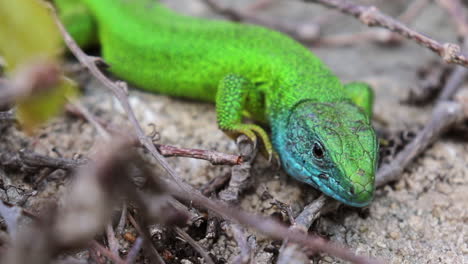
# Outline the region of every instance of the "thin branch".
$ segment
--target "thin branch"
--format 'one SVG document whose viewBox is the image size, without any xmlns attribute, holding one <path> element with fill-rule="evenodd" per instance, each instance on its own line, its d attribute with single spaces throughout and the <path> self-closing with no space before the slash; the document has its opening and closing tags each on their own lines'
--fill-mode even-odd
<svg viewBox="0 0 468 264">
<path fill-rule="evenodd" d="M 256 9 L 255 3 L 245 10 L 239 10 L 232 8 L 223 6 L 219 0 L 203 0 L 203 2 L 211 8 L 215 12 L 223 16 L 232 21 L 250 23 L 260 25 L 280 31 L 305 44 L 315 43 L 320 38 L 320 27 L 324 24 L 332 20 L 334 16 L 334 12 L 330 12 L 316 18 L 311 22 L 299 26 L 295 25 L 293 26 L 289 24 L 280 22 L 273 20 L 264 19 L 252 13 L 252 9 Z M 260 3 L 260 7 L 264 3 Z"/>
<path fill-rule="evenodd" d="M 451 99 L 461 86 L 463 82 L 464 82 L 468 75 L 468 69 L 460 66 L 457 66 L 452 72 L 448 78 L 446 82 L 438 99 L 438 102 L 446 101 Z"/>
<path fill-rule="evenodd" d="M 440 5 L 447 10 L 455 25 L 459 36 L 463 38 L 463 49 L 465 52 L 468 48 L 468 15 L 465 8 L 459 0 L 436 0 Z M 453 96 L 461 86 L 462 83 L 466 78 L 468 74 L 468 69 L 460 67 L 456 67 L 448 79 L 446 84 L 441 93 L 438 99 L 438 102 L 451 99 Z"/>
<path fill-rule="evenodd" d="M 155 144 L 157 148 L 163 156 L 168 157 L 185 157 L 205 160 L 209 162 L 214 165 L 239 165 L 243 163 L 243 160 L 242 156 L 223 153 L 222 152 L 206 150 L 199 149 L 181 148 L 169 145 Z"/>
<path fill-rule="evenodd" d="M 214 165 L 239 165 L 243 163 L 243 157 L 240 155 L 236 155 L 228 154 L 216 151 L 187 148 L 183 148 L 161 144 L 154 144 L 163 157 L 185 157 L 205 160 Z M 118 128 L 100 119 L 88 111 L 83 107 L 68 104 L 66 109 L 69 114 L 83 119 L 94 125 L 98 130 L 103 129 L 112 134 L 128 137 L 128 133 L 122 132 L 128 130 L 124 129 Z M 141 146 L 141 144 L 135 136 L 132 140 L 136 145 Z"/>
<path fill-rule="evenodd" d="M 132 247 L 126 257 L 125 262 L 127 264 L 132 264 L 135 262 L 139 252 L 141 249 L 143 245 L 143 239 L 140 237 L 138 237 L 134 243 Z"/>
<path fill-rule="evenodd" d="M 115 235 L 115 233 L 112 224 L 108 223 L 106 226 L 106 234 L 108 245 L 110 249 L 110 250 L 113 254 L 118 255 L 119 249 L 119 243 Z"/>
<path fill-rule="evenodd" d="M 86 107 L 84 107 L 81 103 L 77 101 L 75 102 L 70 102 L 69 100 L 69 104 L 83 115 L 83 116 L 88 122 L 92 124 L 92 125 L 103 139 L 107 141 L 111 140 L 111 136 L 110 135 L 104 128 L 98 120 L 88 111 Z"/>
<path fill-rule="evenodd" d="M 247 7 L 248 12 L 254 12 L 258 11 L 262 9 L 264 9 L 272 5 L 275 2 L 272 0 L 256 0 Z"/>
<path fill-rule="evenodd" d="M 231 230 L 240 250 L 240 255 L 236 257 L 233 263 L 238 264 L 246 264 L 253 263 L 253 250 L 249 244 L 248 242 L 248 238 L 243 230 L 239 225 L 235 224 L 229 224 L 229 227 Z"/>
<path fill-rule="evenodd" d="M 232 204 L 238 203 L 240 198 L 240 194 L 251 186 L 251 165 L 257 152 L 257 148 L 254 149 L 249 139 L 244 135 L 240 135 L 237 139 L 237 144 L 239 151 L 243 157 L 246 157 L 246 161 L 240 165 L 236 165 L 231 168 L 231 176 L 228 187 L 224 190 L 219 193 L 219 196 L 222 201 Z"/>
<path fill-rule="evenodd" d="M 315 199 L 312 203 L 308 204 L 302 211 L 295 219 L 294 224 L 290 227 L 293 229 L 299 230 L 304 232 L 308 231 L 312 223 L 321 216 L 323 212 L 321 209 L 327 204 L 328 200 L 327 196 L 326 196 L 322 194 L 319 198 Z"/>
<path fill-rule="evenodd" d="M 380 168 L 376 177 L 376 186 L 380 187 L 390 182 L 400 179 L 403 172 L 413 159 L 419 155 L 431 144 L 450 128 L 454 126 L 458 122 L 464 118 L 467 118 L 460 103 L 454 102 L 442 102 L 437 104 L 430 119 L 422 131 L 418 133 L 414 140 L 401 151 L 390 164 L 387 164 Z"/>
<path fill-rule="evenodd" d="M 316 40 L 314 44 L 316 46 L 345 46 L 363 43 L 369 42 L 384 43 L 398 43 L 402 40 L 400 36 L 392 32 L 382 29 L 373 29 L 355 33 L 345 33 L 322 37 Z"/>
<path fill-rule="evenodd" d="M 29 168 L 45 168 L 58 169 L 71 170 L 76 168 L 82 166 L 89 161 L 85 159 L 78 159 L 76 160 L 64 158 L 55 158 L 33 152 L 23 149 L 17 153 L 5 152 L 0 155 L 0 163 L 2 166 L 9 167 L 14 169 Z"/>
<path fill-rule="evenodd" d="M 310 227 L 320 216 L 329 212 L 337 209 L 341 204 L 322 194 L 319 198 L 316 199 L 305 207 L 302 211 L 294 220 L 290 230 L 294 231 L 295 230 L 300 232 L 307 233 Z M 285 263 L 284 261 L 288 259 L 296 259 L 298 264 L 304 258 L 304 254 L 297 245 L 285 240 L 280 250 L 278 258 L 278 264 Z"/>
<path fill-rule="evenodd" d="M 206 263 L 210 264 L 214 264 L 214 262 L 202 246 L 191 237 L 185 231 L 180 228 L 176 227 L 175 229 L 178 235 L 180 236 L 198 252 L 204 259 Z"/>
<path fill-rule="evenodd" d="M 226 17 L 227 18 L 233 21 L 246 21 L 251 19 L 251 16 L 244 12 L 240 11 L 227 7 L 222 6 L 217 0 L 202 0 L 207 6 L 215 12 Z"/>
<path fill-rule="evenodd" d="M 124 261 L 117 255 L 113 252 L 106 248 L 96 241 L 95 240 L 91 242 L 91 246 L 96 250 L 111 260 L 116 264 L 125 264 L 125 261 Z"/>
<path fill-rule="evenodd" d="M 463 5 L 460 0 L 436 0 L 437 3 L 441 6 L 446 9 L 453 21 L 456 27 L 459 36 L 463 37 L 468 36 L 468 15 L 466 11 L 466 9 Z"/>
<path fill-rule="evenodd" d="M 201 187 L 200 190 L 204 196 L 210 196 L 210 194 L 215 193 L 226 185 L 229 181 L 231 177 L 231 174 L 227 173 L 226 173 L 219 175 L 212 179 Z"/>
<path fill-rule="evenodd" d="M 419 15 L 424 8 L 425 7 L 432 1 L 430 0 L 413 0 L 415 1 L 411 1 L 411 2 L 406 9 L 400 16 L 399 14 L 398 20 L 406 24 L 410 23 L 413 19 Z"/>
<path fill-rule="evenodd" d="M 117 234 L 122 235 L 126 224 L 127 214 L 127 203 L 125 200 L 122 204 L 122 208 L 121 215 L 119 222 L 116 229 Z"/>
<path fill-rule="evenodd" d="M 468 59 L 465 55 L 461 53 L 460 48 L 457 44 L 451 43 L 446 43 L 442 44 L 433 39 L 414 30 L 397 20 L 381 12 L 374 6 L 357 5 L 350 1 L 338 0 L 302 0 L 305 2 L 317 3 L 330 8 L 336 9 L 346 14 L 356 17 L 363 23 L 371 27 L 382 27 L 399 34 L 406 38 L 410 39 L 436 53 L 447 63 L 458 64 L 468 68 Z"/>
<path fill-rule="evenodd" d="M 143 230 L 140 225 L 131 214 L 128 214 L 128 218 L 130 222 L 134 227 L 140 235 L 140 236 L 143 240 L 143 247 L 147 252 L 148 254 L 152 256 L 151 261 L 152 263 L 163 264 L 165 263 L 161 256 L 160 255 L 157 251 L 152 242 L 151 237 L 148 233 L 148 230 L 146 229 Z"/>
<path fill-rule="evenodd" d="M 368 42 L 373 42 L 385 44 L 396 44 L 400 43 L 403 39 L 403 37 L 393 32 L 380 28 L 373 28 L 375 29 L 366 30 L 361 32 L 353 33 L 346 33 L 329 36 L 324 36 L 316 40 L 315 45 L 332 46 L 342 46 L 351 45 Z M 404 23 L 410 23 L 413 19 L 419 15 L 424 8 L 429 2 L 429 0 L 415 0 L 417 1 L 412 1 L 405 11 L 399 16 L 398 15 L 398 20 Z"/>
</svg>

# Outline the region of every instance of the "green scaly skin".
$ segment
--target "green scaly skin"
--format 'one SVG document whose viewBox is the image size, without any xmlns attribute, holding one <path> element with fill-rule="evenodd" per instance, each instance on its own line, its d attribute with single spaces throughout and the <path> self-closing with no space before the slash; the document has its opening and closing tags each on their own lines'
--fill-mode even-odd
<svg viewBox="0 0 468 264">
<path fill-rule="evenodd" d="M 327 195 L 351 206 L 364 206 L 369 204 L 373 197 L 378 145 L 375 133 L 371 125 L 372 91 L 367 85 L 360 83 L 344 84 L 316 57 L 307 49 L 285 35 L 257 26 L 194 18 L 177 14 L 154 1 L 144 0 L 56 0 L 62 19 L 72 34 L 83 46 L 97 38 L 102 46 L 102 54 L 112 73 L 145 90 L 176 96 L 215 102 L 219 127 L 230 134 L 245 134 L 255 142 L 259 136 L 269 155 L 278 154 L 285 170 L 292 176 L 319 189 Z M 272 144 L 264 130 L 258 125 L 241 123 L 245 114 L 253 119 L 270 125 L 272 132 Z"/>
</svg>

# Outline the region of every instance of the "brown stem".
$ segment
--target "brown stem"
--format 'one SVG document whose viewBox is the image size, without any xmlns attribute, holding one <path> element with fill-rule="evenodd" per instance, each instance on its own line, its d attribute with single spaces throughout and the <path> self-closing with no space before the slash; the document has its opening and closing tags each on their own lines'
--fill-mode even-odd
<svg viewBox="0 0 468 264">
<path fill-rule="evenodd" d="M 398 180 L 402 175 L 403 170 L 407 167 L 414 158 L 421 154 L 424 150 L 457 122 L 466 117 L 464 115 L 462 106 L 456 102 L 442 102 L 437 104 L 430 119 L 421 132 L 418 133 L 414 140 L 401 151 L 390 164 L 387 164 L 380 168 L 376 176 L 376 186 L 380 187 L 390 182 Z"/>
<path fill-rule="evenodd" d="M 180 228 L 176 227 L 176 232 L 189 244 L 203 257 L 206 263 L 210 264 L 214 264 L 214 262 L 202 246 L 198 243 L 183 230 Z"/>
<path fill-rule="evenodd" d="M 160 144 L 154 144 L 155 146 L 161 154 L 166 157 L 185 157 L 206 160 L 215 165 L 239 165 L 243 163 L 243 158 L 239 155 L 235 155 L 214 151 L 198 149 L 184 148 Z M 100 119 L 81 106 L 76 104 L 69 104 L 66 109 L 69 114 L 83 119 L 89 122 L 99 130 L 101 135 L 108 137 L 107 132 L 125 137 L 129 137 L 128 133 L 122 132 L 126 130 L 114 126 Z M 142 146 L 135 136 L 132 140 L 137 146 Z"/>
<path fill-rule="evenodd" d="M 455 25 L 459 36 L 463 39 L 463 50 L 467 50 L 468 46 L 468 15 L 465 9 L 460 0 L 437 0 L 437 3 L 447 10 Z M 438 100 L 439 102 L 451 99 L 453 96 L 461 86 L 462 83 L 466 78 L 468 74 L 468 69 L 459 67 L 456 67 L 449 77 L 447 82 L 440 95 Z"/>
<path fill-rule="evenodd" d="M 447 63 L 459 64 L 467 68 L 468 64 L 468 58 L 463 54 L 462 54 L 458 45 L 451 43 L 446 43 L 442 44 L 433 39 L 410 28 L 401 22 L 381 12 L 374 6 L 357 5 L 350 1 L 338 0 L 302 0 L 308 2 L 317 3 L 330 8 L 336 9 L 344 13 L 355 17 L 365 24 L 371 27 L 383 27 L 404 37 L 410 39 L 436 53 Z"/>
<path fill-rule="evenodd" d="M 127 256 L 125 260 L 125 263 L 128 264 L 133 264 L 135 261 L 137 257 L 139 252 L 141 249 L 143 245 L 143 239 L 140 237 L 138 237 L 134 243 Z"/>
</svg>

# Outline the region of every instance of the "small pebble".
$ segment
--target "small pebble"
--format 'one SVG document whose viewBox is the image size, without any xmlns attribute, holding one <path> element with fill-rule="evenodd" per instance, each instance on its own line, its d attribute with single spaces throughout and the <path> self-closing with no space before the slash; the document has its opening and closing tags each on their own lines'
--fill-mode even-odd
<svg viewBox="0 0 468 264">
<path fill-rule="evenodd" d="M 377 246 L 381 248 L 386 248 L 387 247 L 386 244 L 380 241 L 376 243 Z"/>
<path fill-rule="evenodd" d="M 393 231 L 389 233 L 390 237 L 395 240 L 400 238 L 400 234 L 397 232 Z"/>
<path fill-rule="evenodd" d="M 437 183 L 435 187 L 438 192 L 445 194 L 449 194 L 453 191 L 452 190 L 451 186 L 445 183 Z"/>
<path fill-rule="evenodd" d="M 433 217 L 438 218 L 440 218 L 441 214 L 441 208 L 439 207 L 435 207 L 431 210 L 433 211 L 431 212 Z"/>
</svg>

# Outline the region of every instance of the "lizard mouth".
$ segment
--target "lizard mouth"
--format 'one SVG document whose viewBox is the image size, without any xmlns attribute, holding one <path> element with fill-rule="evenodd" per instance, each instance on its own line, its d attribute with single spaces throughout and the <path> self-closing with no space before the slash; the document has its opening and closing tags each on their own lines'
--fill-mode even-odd
<svg viewBox="0 0 468 264">
<path fill-rule="evenodd" d="M 339 184 L 340 183 L 333 178 L 325 174 L 320 174 L 320 176 L 314 176 L 310 177 L 313 186 L 321 191 L 326 195 L 347 205 L 357 207 L 363 207 L 369 205 L 371 199 L 366 200 L 362 201 L 362 200 L 356 198 L 360 198 L 359 197 L 351 193 Z M 303 171 L 307 171 L 309 175 L 314 175 L 304 168 L 303 167 Z"/>
</svg>

